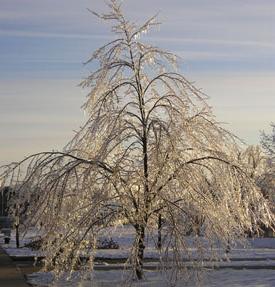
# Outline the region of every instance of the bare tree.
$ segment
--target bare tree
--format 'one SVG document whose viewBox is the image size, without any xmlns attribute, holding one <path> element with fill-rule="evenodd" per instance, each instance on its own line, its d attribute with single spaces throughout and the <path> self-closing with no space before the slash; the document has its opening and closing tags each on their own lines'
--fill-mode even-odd
<svg viewBox="0 0 275 287">
<path fill-rule="evenodd" d="M 105 14 L 92 13 L 102 20 L 113 23 L 112 30 L 117 38 L 96 50 L 86 64 L 92 63 L 98 66 L 80 85 L 90 90 L 84 107 L 89 117 L 87 121 L 62 152 L 44 152 L 27 157 L 22 161 L 5 167 L 3 176 L 17 192 L 19 201 L 28 201 L 29 224 L 36 224 L 42 227 L 47 237 L 43 248 L 47 255 L 46 266 L 54 266 L 56 271 L 72 270 L 79 263 L 80 254 L 88 254 L 92 265 L 98 232 L 108 226 L 116 226 L 120 221 L 131 223 L 135 230 L 135 238 L 129 258 L 135 276 L 140 280 L 143 275 L 143 265 L 146 233 L 148 229 L 157 227 L 160 213 L 165 225 L 162 230 L 165 234 L 165 243 L 159 252 L 163 262 L 179 271 L 184 267 L 183 258 L 188 255 L 188 243 L 184 238 L 190 226 L 197 224 L 195 218 L 203 219 L 204 246 L 198 246 L 198 253 L 217 243 L 226 245 L 228 241 L 245 236 L 245 231 L 257 228 L 254 223 L 260 221 L 269 226 L 274 218 L 269 211 L 268 203 L 256 187 L 253 181 L 240 167 L 233 155 L 237 147 L 233 136 L 218 125 L 206 101 L 207 97 L 183 76 L 178 72 L 177 63 L 178 59 L 175 55 L 141 41 L 140 36 L 159 24 L 154 16 L 139 27 L 125 18 L 117 1 L 111 0 L 108 5 L 111 10 Z M 166 254 L 167 262 L 163 259 Z"/>
</svg>

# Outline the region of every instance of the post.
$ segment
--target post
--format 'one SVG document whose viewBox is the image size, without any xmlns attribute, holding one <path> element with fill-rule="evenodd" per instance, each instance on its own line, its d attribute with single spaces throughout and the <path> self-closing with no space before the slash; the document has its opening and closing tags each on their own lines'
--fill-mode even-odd
<svg viewBox="0 0 275 287">
<path fill-rule="evenodd" d="M 19 212 L 19 208 L 17 204 L 16 209 L 15 223 L 16 237 L 16 248 L 19 248 L 20 247 L 19 234 L 19 227 L 20 223 Z"/>
<path fill-rule="evenodd" d="M 158 234 L 157 249 L 159 249 L 159 251 L 162 247 L 162 235 L 161 231 L 162 227 L 162 217 L 160 212 L 158 215 Z"/>
</svg>

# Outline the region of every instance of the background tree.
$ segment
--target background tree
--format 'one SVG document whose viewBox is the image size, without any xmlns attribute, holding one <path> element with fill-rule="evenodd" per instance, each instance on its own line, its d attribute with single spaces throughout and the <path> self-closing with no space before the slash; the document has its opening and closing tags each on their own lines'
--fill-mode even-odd
<svg viewBox="0 0 275 287">
<path fill-rule="evenodd" d="M 272 130 L 271 134 L 268 134 L 263 131 L 261 135 L 261 143 L 263 147 L 267 153 L 270 158 L 271 161 L 274 165 L 275 161 L 275 124 L 273 123 L 271 123 L 271 126 Z"/>
<path fill-rule="evenodd" d="M 242 166 L 242 168 L 250 178 L 254 180 L 258 186 L 260 180 L 263 176 L 263 175 L 267 173 L 269 169 L 268 160 L 264 152 L 260 146 L 256 145 L 255 146 L 251 145 L 252 146 L 249 146 L 245 149 L 237 154 L 236 156 L 238 160 Z"/>
<path fill-rule="evenodd" d="M 80 264 L 79 256 L 88 253 L 90 266 L 92 265 L 97 236 L 101 230 L 108 226 L 113 226 L 126 221 L 134 227 L 135 236 L 129 258 L 135 276 L 141 280 L 143 273 L 143 264 L 146 233 L 151 229 L 156 229 L 160 212 L 165 223 L 163 230 L 166 240 L 159 254 L 164 266 L 168 265 L 178 272 L 184 268 L 183 258 L 189 255 L 185 235 L 192 225 L 198 224 L 194 218 L 203 218 L 205 242 L 196 241 L 198 262 L 203 259 L 203 252 L 218 243 L 226 245 L 228 241 L 245 236 L 245 231 L 257 229 L 255 222 L 262 222 L 269 226 L 274 219 L 269 211 L 268 203 L 256 187 L 250 177 L 240 168 L 233 155 L 237 147 L 233 136 L 217 124 L 204 95 L 178 72 L 176 55 L 140 41 L 140 36 L 158 24 L 154 16 L 139 27 L 125 18 L 117 1 L 111 0 L 108 4 L 110 11 L 105 14 L 92 13 L 102 20 L 113 23 L 112 30 L 116 36 L 114 40 L 96 50 L 86 64 L 92 63 L 98 66 L 80 85 L 90 90 L 84 108 L 89 116 L 87 121 L 62 152 L 44 152 L 27 157 L 22 161 L 5 167 L 2 175 L 17 192 L 19 201 L 28 201 L 29 224 L 41 226 L 41 230 L 45 232 L 44 248 L 46 255 L 46 267 L 54 266 L 57 272 L 69 270 Z M 22 178 L 24 184 L 17 184 Z"/>
<path fill-rule="evenodd" d="M 267 175 L 264 181 L 264 188 L 266 191 L 269 190 L 268 194 L 269 193 L 273 200 L 274 203 L 275 201 L 275 124 L 272 123 L 271 126 L 272 129 L 271 134 L 267 134 L 264 132 L 262 132 L 261 137 L 261 144 L 267 155 L 268 161 L 268 170 Z"/>
<path fill-rule="evenodd" d="M 267 157 L 267 163 L 268 167 L 267 171 L 263 177 L 261 178 L 260 185 L 263 192 L 266 197 L 268 197 L 273 204 L 273 211 L 275 214 L 275 159 L 275 124 L 271 122 L 271 128 L 272 130 L 270 134 L 268 134 L 264 132 L 262 132 L 261 137 L 261 144 L 266 153 Z M 267 230 L 269 234 L 271 233 L 269 229 L 267 229 Z M 274 236 L 274 231 L 273 234 Z"/>
<path fill-rule="evenodd" d="M 275 204 L 275 185 L 274 170 L 272 167 L 270 159 L 264 152 L 260 146 L 248 146 L 245 150 L 237 155 L 238 158 L 243 169 L 250 178 L 255 181 L 256 185 L 258 186 L 261 191 L 262 195 L 269 201 L 272 208 L 273 213 L 275 212 L 274 208 Z M 273 229 L 266 226 L 259 222 L 260 227 L 258 231 L 256 231 L 260 233 L 257 235 L 265 236 L 269 236 L 273 234 Z"/>
</svg>

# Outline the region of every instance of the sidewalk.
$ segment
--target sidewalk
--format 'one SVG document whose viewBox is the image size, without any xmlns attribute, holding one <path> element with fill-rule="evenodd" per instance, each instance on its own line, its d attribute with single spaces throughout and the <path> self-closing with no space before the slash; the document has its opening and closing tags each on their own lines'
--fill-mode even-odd
<svg viewBox="0 0 275 287">
<path fill-rule="evenodd" d="M 29 287 L 29 286 L 26 282 L 23 275 L 17 268 L 15 264 L 11 259 L 4 251 L 0 246 L 0 286 L 3 287 Z"/>
</svg>

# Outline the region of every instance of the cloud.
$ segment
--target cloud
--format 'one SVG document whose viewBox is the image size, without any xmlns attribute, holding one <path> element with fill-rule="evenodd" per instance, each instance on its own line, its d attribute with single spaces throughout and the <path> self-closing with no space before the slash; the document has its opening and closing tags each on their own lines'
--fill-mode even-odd
<svg viewBox="0 0 275 287">
<path fill-rule="evenodd" d="M 102 0 L 49 0 L 45 1 L 29 0 L 1 0 L 0 21 L 0 101 L 1 141 L 0 160 L 13 160 L 21 158 L 23 154 L 63 145 L 71 134 L 72 129 L 77 128 L 82 118 L 80 107 L 84 100 L 81 90 L 75 87 L 81 77 L 80 72 L 83 68 L 80 64 L 94 48 L 109 40 L 111 36 L 109 29 L 87 11 L 87 7 L 97 11 L 107 11 Z M 145 36 L 144 40 L 173 51 L 183 57 L 188 79 L 196 81 L 196 86 L 201 87 L 211 97 L 210 101 L 219 120 L 228 122 L 228 127 L 250 143 L 258 143 L 259 129 L 264 129 L 274 118 L 275 69 L 274 65 L 275 33 L 275 1 L 271 0 L 152 0 L 143 0 L 135 1 L 129 0 L 124 3 L 124 9 L 130 18 L 140 22 L 159 11 L 159 20 L 164 23 L 159 29 Z"/>
<path fill-rule="evenodd" d="M 43 38 L 59 38 L 80 39 L 109 39 L 111 38 L 106 35 L 94 34 L 81 34 L 61 33 L 41 32 L 37 31 L 13 30 L 6 30 L 0 29 L 0 36 L 21 37 Z"/>
<path fill-rule="evenodd" d="M 154 36 L 156 37 L 150 37 L 149 35 L 148 39 L 151 39 L 157 41 L 162 41 L 169 42 L 173 44 L 178 43 L 182 43 L 203 44 L 211 45 L 228 46 L 249 46 L 258 47 L 271 48 L 275 48 L 275 42 L 268 42 L 245 40 L 247 39 L 239 40 L 231 40 L 215 38 L 202 38 L 198 37 L 196 38 L 176 37 L 172 37 L 168 36 L 164 37 Z"/>
<path fill-rule="evenodd" d="M 164 20 L 164 24 L 160 30 L 160 34 L 169 32 L 170 36 L 181 35 L 188 37 L 193 34 L 199 38 L 203 38 L 203 34 L 206 38 L 217 39 L 239 39 L 237 40 L 259 38 L 261 41 L 268 42 L 274 39 L 274 33 L 272 28 L 269 24 L 274 21 L 275 13 L 275 7 L 274 2 L 266 0 L 260 1 L 236 0 L 225 0 L 221 1 L 213 0 L 197 0 L 190 1 L 185 0 L 181 1 L 177 0 L 166 1 L 154 0 L 149 1 L 143 0 L 137 1 L 125 1 L 123 8 L 129 14 L 131 19 L 136 19 L 140 21 L 148 16 L 160 12 L 159 18 Z M 63 0 L 55 1 L 51 0 L 43 1 L 28 0 L 22 1 L 20 0 L 6 1 L 2 5 L 0 15 L 0 20 L 5 20 L 4 26 L 8 27 L 12 27 L 16 30 L 22 29 L 33 33 L 35 32 L 39 33 L 46 32 L 54 36 L 57 31 L 62 35 L 73 34 L 74 37 L 79 34 L 88 35 L 107 31 L 99 20 L 92 16 L 87 10 L 88 7 L 94 10 L 107 11 L 103 1 L 95 1 L 81 0 L 77 1 L 69 0 Z"/>
</svg>

